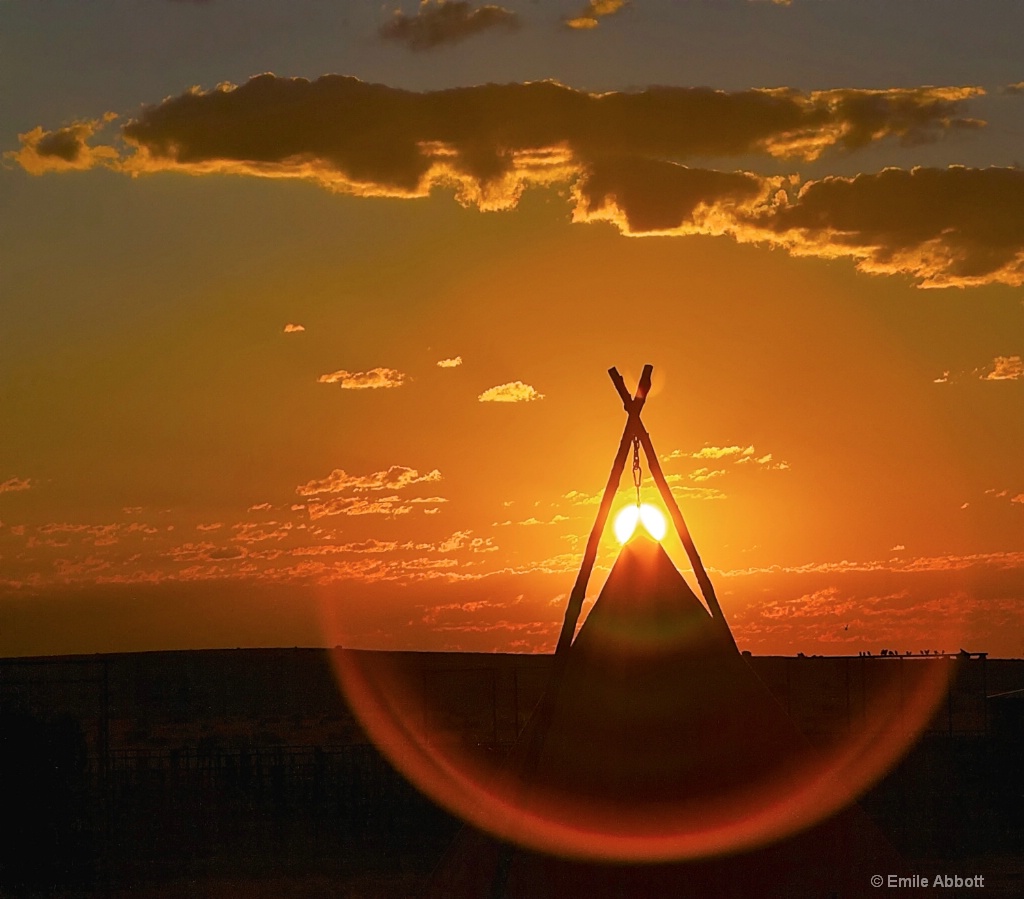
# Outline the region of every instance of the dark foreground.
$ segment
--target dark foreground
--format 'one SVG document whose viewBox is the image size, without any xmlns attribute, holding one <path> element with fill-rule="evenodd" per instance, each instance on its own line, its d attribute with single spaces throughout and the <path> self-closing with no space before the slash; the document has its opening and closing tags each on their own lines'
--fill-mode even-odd
<svg viewBox="0 0 1024 899">
<path fill-rule="evenodd" d="M 461 825 L 418 793 L 370 745 L 334 685 L 327 653 L 317 650 L 236 650 L 0 661 L 0 803 L 11 834 L 0 846 L 0 896 L 244 897 L 369 899 L 417 897 Z M 1024 730 L 1024 662 L 962 657 L 947 662 L 956 669 L 950 694 L 909 756 L 861 800 L 866 812 L 930 887 L 874 890 L 866 881 L 863 895 L 1024 896 L 1024 779 L 1019 762 Z M 547 657 L 419 653 L 407 659 L 430 699 L 434 726 L 496 755 L 508 750 L 543 690 Z M 877 658 L 756 658 L 750 664 L 812 741 L 866 725 L 857 712 L 867 683 L 883 678 L 892 681 L 911 660 Z M 935 875 L 985 879 L 982 888 L 933 887 Z"/>
</svg>

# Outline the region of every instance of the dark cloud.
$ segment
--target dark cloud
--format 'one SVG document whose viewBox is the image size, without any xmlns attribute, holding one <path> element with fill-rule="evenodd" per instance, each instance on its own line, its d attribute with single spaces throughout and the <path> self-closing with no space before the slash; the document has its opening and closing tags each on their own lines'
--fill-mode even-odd
<svg viewBox="0 0 1024 899">
<path fill-rule="evenodd" d="M 407 16 L 402 11 L 395 12 L 390 20 L 379 28 L 379 34 L 382 39 L 405 43 L 411 50 L 428 50 L 443 44 L 455 43 L 487 30 L 498 28 L 512 31 L 519 27 L 519 19 L 515 13 L 495 5 L 487 5 L 476 8 L 463 0 L 423 0 L 415 16 Z"/>
<path fill-rule="evenodd" d="M 786 89 L 727 92 L 701 88 L 654 88 L 632 93 L 589 94 L 551 82 L 479 86 L 418 94 L 343 76 L 325 76 L 313 81 L 264 74 L 239 87 L 223 86 L 207 92 L 193 90 L 146 109 L 122 129 L 123 138 L 137 150 L 120 164 L 132 173 L 171 169 L 199 174 L 214 172 L 315 179 L 333 189 L 366 196 L 425 196 L 436 184 L 454 187 L 461 202 L 491 209 L 512 207 L 530 184 L 572 183 L 586 171 L 598 180 L 614 158 L 619 171 L 632 159 L 637 168 L 659 169 L 678 181 L 683 176 L 664 165 L 689 158 L 757 154 L 813 160 L 830 148 L 852 149 L 886 138 L 917 142 L 937 139 L 943 132 L 972 122 L 958 115 L 961 103 L 981 90 L 967 87 L 880 91 L 833 90 L 804 94 Z"/>
<path fill-rule="evenodd" d="M 756 176 L 740 172 L 724 172 L 689 168 L 677 164 L 655 160 L 620 158 L 593 163 L 577 183 L 577 217 L 590 220 L 601 218 L 616 221 L 621 213 L 624 230 L 631 234 L 676 232 L 685 228 L 702 228 L 704 223 L 697 219 L 699 210 L 729 208 L 748 205 L 764 196 L 766 181 Z"/>
<path fill-rule="evenodd" d="M 848 125 L 840 139 L 841 145 L 847 149 L 861 148 L 883 137 L 894 135 L 905 145 L 915 145 L 934 141 L 935 129 L 977 129 L 985 125 L 977 119 L 957 117 L 955 113 L 957 96 L 923 88 L 913 90 L 879 91 L 837 90 L 828 92 L 839 119 Z"/>
<path fill-rule="evenodd" d="M 947 129 L 972 123 L 956 114 L 962 101 L 981 92 L 973 88 L 929 88 L 876 91 L 833 90 L 804 94 L 786 89 L 727 92 L 701 88 L 653 88 L 633 93 L 588 94 L 551 82 L 481 86 L 418 94 L 343 76 L 324 76 L 314 81 L 280 78 L 266 73 L 239 87 L 228 86 L 205 92 L 194 90 L 150 107 L 124 128 L 124 136 L 155 164 L 162 161 L 180 166 L 235 163 L 255 168 L 305 164 L 344 179 L 414 190 L 431 168 L 446 165 L 485 182 L 514 169 L 515 154 L 549 152 L 562 147 L 581 160 L 614 154 L 681 160 L 687 157 L 768 153 L 775 156 L 814 159 L 830 147 L 856 148 L 887 137 L 916 142 L 936 139 Z"/>
<path fill-rule="evenodd" d="M 115 163 L 119 156 L 117 150 L 108 146 L 93 147 L 89 143 L 90 138 L 117 116 L 108 114 L 101 119 L 78 122 L 54 131 L 47 131 L 39 127 L 19 136 L 22 146 L 20 151 L 4 155 L 15 160 L 27 171 L 36 174 L 52 171 L 85 170 L 98 165 L 110 165 Z"/>
<path fill-rule="evenodd" d="M 995 283 L 1024 286 L 1024 171 L 1016 168 L 969 169 L 964 167 L 895 169 L 852 177 L 832 177 L 811 181 L 685 168 L 667 163 L 634 162 L 604 171 L 595 167 L 576 182 L 576 221 L 610 220 L 625 234 L 696 234 L 729 235 L 739 241 L 774 245 L 797 255 L 852 259 L 860 270 L 871 273 L 908 275 L 924 287 L 964 287 Z"/>
<path fill-rule="evenodd" d="M 935 140 L 952 129 L 978 127 L 978 121 L 961 115 L 963 102 L 983 91 L 970 87 L 802 92 L 786 89 L 728 92 L 699 88 L 652 88 L 630 93 L 589 94 L 551 82 L 478 86 L 419 94 L 338 75 L 310 81 L 264 74 L 241 85 L 191 91 L 146 108 L 120 132 L 132 152 L 122 157 L 113 147 L 91 147 L 86 143 L 100 123 L 78 124 L 56 132 L 30 131 L 15 159 L 32 172 L 105 165 L 133 174 L 166 170 L 312 179 L 331 189 L 361 196 L 424 197 L 437 187 L 452 189 L 460 203 L 486 209 L 513 209 L 525 188 L 541 185 L 567 186 L 575 221 L 610 221 L 627 234 L 716 234 L 783 247 L 795 254 L 851 258 L 864 272 L 909 274 L 924 286 L 966 286 L 985 283 L 1024 284 L 1024 173 L 1017 169 L 892 169 L 850 178 L 830 177 L 814 181 L 686 166 L 687 159 L 755 155 L 810 161 L 829 151 L 850 152 L 888 138 L 911 144 Z"/>
<path fill-rule="evenodd" d="M 824 256 L 851 256 L 862 270 L 883 273 L 906 273 L 918 278 L 923 286 L 968 286 L 986 283 L 1024 284 L 1024 171 L 1014 168 L 971 169 L 955 166 L 944 169 L 918 168 L 912 170 L 892 169 L 851 178 L 831 177 L 805 184 L 791 201 L 779 203 L 762 212 L 758 224 L 794 252 Z"/>
<path fill-rule="evenodd" d="M 50 156 L 72 163 L 79 157 L 84 147 L 84 142 L 80 134 L 80 129 L 72 128 L 67 128 L 42 135 L 36 145 L 36 152 L 43 157 Z"/>
</svg>

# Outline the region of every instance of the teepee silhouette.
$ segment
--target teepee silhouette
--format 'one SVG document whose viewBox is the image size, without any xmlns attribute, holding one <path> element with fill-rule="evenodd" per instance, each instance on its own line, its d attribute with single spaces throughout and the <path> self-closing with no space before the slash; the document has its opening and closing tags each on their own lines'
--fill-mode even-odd
<svg viewBox="0 0 1024 899">
<path fill-rule="evenodd" d="M 740 654 L 640 417 L 650 387 L 652 366 L 647 365 L 632 397 L 614 367 L 609 373 L 627 411 L 627 422 L 566 611 L 546 691 L 509 757 L 507 768 L 515 805 L 538 818 L 562 817 L 564 838 L 551 847 L 520 833 L 513 844 L 466 826 L 433 875 L 430 896 L 451 898 L 536 899 L 567 897 L 640 899 L 671 896 L 744 897 L 848 897 L 869 893 L 870 875 L 901 870 L 899 860 L 860 810 L 854 806 L 794 836 L 775 821 L 815 753 Z M 640 447 L 688 556 L 704 601 L 698 600 L 661 545 L 638 529 L 623 547 L 586 621 L 576 632 L 585 592 L 608 515 L 632 445 L 636 459 Z"/>
</svg>

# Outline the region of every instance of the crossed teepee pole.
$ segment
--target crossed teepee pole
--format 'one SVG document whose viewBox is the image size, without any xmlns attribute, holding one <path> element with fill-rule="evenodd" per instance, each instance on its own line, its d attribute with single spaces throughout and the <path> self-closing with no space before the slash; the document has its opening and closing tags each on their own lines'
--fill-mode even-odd
<svg viewBox="0 0 1024 899">
<path fill-rule="evenodd" d="M 596 558 L 599 543 L 623 472 L 630 447 L 635 439 L 643 447 L 650 471 L 686 552 L 708 610 L 730 645 L 736 650 L 735 641 L 722 611 L 713 587 L 691 537 L 681 512 L 664 476 L 649 434 L 640 417 L 651 385 L 652 365 L 646 364 L 643 369 L 635 395 L 631 397 L 623 379 L 614 366 L 608 372 L 627 412 L 627 420 L 574 586 L 570 594 L 556 650 L 556 658 L 563 657 L 572 644 L 589 580 Z"/>
</svg>

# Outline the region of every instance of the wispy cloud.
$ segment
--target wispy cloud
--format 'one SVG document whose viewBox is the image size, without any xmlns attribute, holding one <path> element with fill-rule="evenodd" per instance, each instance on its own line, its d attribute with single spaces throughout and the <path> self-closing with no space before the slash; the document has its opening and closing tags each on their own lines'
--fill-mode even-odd
<svg viewBox="0 0 1024 899">
<path fill-rule="evenodd" d="M 676 449 L 667 455 L 662 457 L 664 461 L 669 462 L 681 459 L 714 460 L 720 464 L 742 466 L 774 470 L 786 470 L 791 467 L 784 461 L 775 461 L 773 453 L 757 455 L 754 445 L 741 446 L 733 444 L 725 446 L 707 445 L 693 452 Z M 699 467 L 686 476 L 696 482 L 704 482 L 727 474 L 727 468 L 717 468 Z M 684 476 L 677 474 L 670 474 L 665 478 L 671 483 L 681 481 Z"/>
<path fill-rule="evenodd" d="M 742 447 L 737 445 L 724 446 L 726 447 L 710 446 L 706 446 L 693 453 L 688 454 L 690 458 L 699 459 L 718 459 L 735 456 L 752 456 L 755 451 L 753 446 Z M 682 454 L 677 451 L 673 451 L 668 458 L 678 458 Z"/>
<path fill-rule="evenodd" d="M 992 632 L 1005 627 L 1019 633 L 1022 552 L 918 557 L 906 554 L 899 544 L 890 551 L 899 555 L 867 561 L 836 561 L 715 573 L 727 596 L 733 578 L 750 577 L 753 581 L 736 588 L 734 595 L 758 593 L 757 601 L 732 607 L 730 621 L 739 639 L 757 653 L 760 638 L 778 639 L 809 652 L 825 651 L 818 642 L 852 641 L 876 652 L 885 646 L 914 651 L 952 649 L 965 645 L 966 630 L 976 630 L 970 619 L 985 620 L 988 632 L 981 648 L 992 649 Z"/>
<path fill-rule="evenodd" d="M 961 382 L 966 379 L 979 379 L 985 381 L 1007 381 L 1024 379 L 1024 358 L 1018 355 L 1010 356 L 996 356 L 987 366 L 976 368 L 971 371 L 962 371 L 952 372 L 948 370 L 943 371 L 941 376 L 932 380 L 934 384 L 947 384 L 953 382 Z"/>
<path fill-rule="evenodd" d="M 602 493 L 593 493 L 593 494 L 572 490 L 567 493 L 562 495 L 562 498 L 568 500 L 574 504 L 598 504 L 602 497 Z"/>
<path fill-rule="evenodd" d="M 726 473 L 724 469 L 719 469 L 713 470 L 703 467 L 696 470 L 689 475 L 690 479 L 699 482 L 704 482 L 723 475 Z"/>
<path fill-rule="evenodd" d="M 45 546 L 56 547 L 67 546 L 73 540 L 98 546 L 112 546 L 118 544 L 122 538 L 133 537 L 145 540 L 159 532 L 155 526 L 134 520 L 133 522 L 116 522 L 96 524 L 57 522 L 52 522 L 37 526 L 28 542 L 29 546 Z"/>
<path fill-rule="evenodd" d="M 300 324 L 294 323 L 288 323 L 284 326 L 283 333 L 295 333 L 302 332 L 306 330 L 304 326 Z"/>
<path fill-rule="evenodd" d="M 789 464 L 783 461 L 775 462 L 773 453 L 768 453 L 758 457 L 746 453 L 736 460 L 736 464 L 746 464 L 758 466 L 768 469 L 777 470 L 785 470 L 790 468 Z"/>
<path fill-rule="evenodd" d="M 618 12 L 628 5 L 628 0 L 588 0 L 585 8 L 575 16 L 567 17 L 562 20 L 565 26 L 574 30 L 591 30 L 598 27 L 600 19 Z"/>
<path fill-rule="evenodd" d="M 860 561 L 852 560 L 809 562 L 801 565 L 756 567 L 741 569 L 724 570 L 719 573 L 728 577 L 773 573 L 831 573 L 905 571 L 924 572 L 943 572 L 967 570 L 975 566 L 986 566 L 994 569 L 1019 571 L 1024 573 L 1024 551 L 1013 550 L 985 553 L 957 554 L 953 553 L 935 556 L 904 557 L 899 559 L 872 559 Z"/>
<path fill-rule="evenodd" d="M 478 398 L 478 402 L 488 402 L 511 403 L 525 402 L 543 399 L 544 395 L 538 392 L 531 386 L 517 380 L 490 388 L 481 393 Z"/>
<path fill-rule="evenodd" d="M 982 380 L 994 381 L 1001 380 L 1015 380 L 1024 379 L 1024 359 L 1018 355 L 1013 356 L 997 356 L 993 361 L 991 368 L 981 375 Z"/>
<path fill-rule="evenodd" d="M 32 487 L 31 479 L 25 478 L 12 477 L 0 483 L 0 493 L 17 492 L 28 490 Z"/>
<path fill-rule="evenodd" d="M 324 517 L 338 515 L 354 516 L 373 515 L 396 516 L 409 514 L 413 507 L 404 501 L 397 494 L 383 497 L 370 499 L 359 497 L 344 497 L 330 498 L 323 501 L 311 501 L 307 508 L 310 519 L 314 521 Z"/>
<path fill-rule="evenodd" d="M 307 556 L 341 554 L 353 553 L 358 554 L 381 554 L 394 552 L 398 545 L 396 541 L 382 541 L 372 538 L 367 540 L 342 544 L 327 544 L 298 547 L 291 550 L 290 554 L 294 556 Z"/>
<path fill-rule="evenodd" d="M 449 501 L 443 497 L 404 498 L 394 494 L 388 496 L 368 498 L 357 496 L 330 497 L 321 501 L 310 501 L 306 507 L 311 520 L 317 520 L 324 517 L 339 515 L 351 516 L 380 515 L 390 517 L 408 515 L 418 507 L 422 507 L 424 514 L 433 514 L 438 506 Z"/>
<path fill-rule="evenodd" d="M 414 484 L 436 482 L 443 478 L 437 469 L 422 474 L 416 469 L 404 466 L 392 466 L 385 470 L 378 471 L 368 475 L 351 475 L 341 469 L 335 469 L 326 478 L 310 481 L 295 490 L 300 496 L 314 496 L 326 493 L 357 492 L 387 490 L 392 491 L 399 490 Z"/>
<path fill-rule="evenodd" d="M 452 368 L 461 366 L 463 361 L 461 355 L 453 357 L 442 359 L 435 364 L 441 368 Z"/>
<path fill-rule="evenodd" d="M 476 7 L 463 0 L 422 0 L 415 15 L 410 16 L 400 11 L 394 12 L 390 20 L 381 26 L 378 33 L 382 39 L 403 43 L 411 50 L 429 50 L 445 44 L 457 43 L 482 32 L 496 29 L 514 31 L 519 27 L 519 18 L 515 13 L 498 5 L 487 5 Z"/>
<path fill-rule="evenodd" d="M 443 497 L 423 497 L 403 498 L 396 492 L 417 484 L 441 481 L 441 474 L 437 469 L 421 474 L 418 470 L 403 466 L 393 466 L 388 469 L 365 475 L 351 475 L 337 468 L 324 479 L 310 481 L 296 488 L 296 494 L 310 498 L 305 508 L 311 520 L 337 515 L 353 516 L 380 515 L 391 517 L 410 514 L 417 506 L 433 508 L 448 501 Z M 391 491 L 391 495 L 367 499 L 362 493 Z"/>
<path fill-rule="evenodd" d="M 458 552 L 485 553 L 497 551 L 498 547 L 493 544 L 492 538 L 473 537 L 473 530 L 463 530 L 455 532 L 448 537 L 438 542 L 409 542 L 401 546 L 402 550 L 410 550 L 419 552 L 426 551 L 439 554 L 450 554 Z"/>
<path fill-rule="evenodd" d="M 272 540 L 277 541 L 282 540 L 290 536 L 294 525 L 290 522 L 269 521 L 264 523 L 241 522 L 231 526 L 234 533 L 232 541 L 249 544 L 263 542 Z"/>
<path fill-rule="evenodd" d="M 191 564 L 199 562 L 213 562 L 240 559 L 246 557 L 246 548 L 239 546 L 221 546 L 208 542 L 193 543 L 189 542 L 166 550 L 163 555 L 178 563 Z"/>
<path fill-rule="evenodd" d="M 352 372 L 345 370 L 340 370 L 330 373 L 321 375 L 318 379 L 318 383 L 337 384 L 344 389 L 370 389 L 391 388 L 400 386 L 408 380 L 408 376 L 402 372 L 389 368 L 378 367 L 364 372 Z"/>
<path fill-rule="evenodd" d="M 717 489 L 708 487 L 695 487 L 679 485 L 672 485 L 670 488 L 672 493 L 679 497 L 691 499 L 710 500 L 715 500 L 727 498 L 725 493 Z"/>
<path fill-rule="evenodd" d="M 543 521 L 532 516 L 521 521 L 515 523 L 522 526 L 547 525 L 560 523 L 569 520 L 568 517 L 560 514 L 556 514 L 549 521 Z"/>
</svg>

